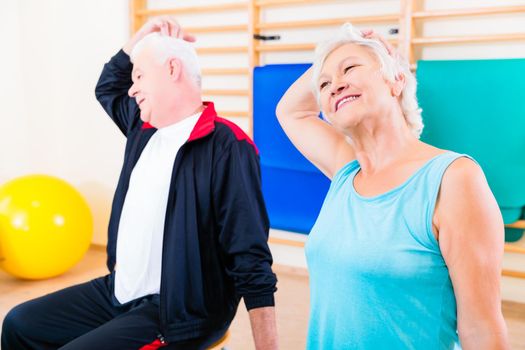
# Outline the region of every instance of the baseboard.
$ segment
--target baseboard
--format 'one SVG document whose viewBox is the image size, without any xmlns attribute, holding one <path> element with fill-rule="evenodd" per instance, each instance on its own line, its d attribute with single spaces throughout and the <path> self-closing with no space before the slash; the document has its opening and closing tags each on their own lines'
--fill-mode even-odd
<svg viewBox="0 0 525 350">
<path fill-rule="evenodd" d="M 502 310 L 506 317 L 510 317 L 520 319 L 525 319 L 525 303 L 523 303 L 512 301 L 504 301 L 506 300 L 502 301 Z"/>
<path fill-rule="evenodd" d="M 105 252 L 106 250 L 106 245 L 102 244 L 95 243 L 91 243 L 90 248 L 92 250 L 96 251 L 100 251 Z"/>
</svg>

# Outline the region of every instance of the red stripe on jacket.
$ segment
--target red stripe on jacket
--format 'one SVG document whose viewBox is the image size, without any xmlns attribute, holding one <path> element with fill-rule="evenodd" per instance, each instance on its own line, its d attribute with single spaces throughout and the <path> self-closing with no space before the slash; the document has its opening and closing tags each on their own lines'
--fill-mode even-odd
<svg viewBox="0 0 525 350">
<path fill-rule="evenodd" d="M 257 154 L 260 154 L 255 144 L 247 134 L 238 126 L 234 123 L 226 119 L 219 117 L 218 116 L 215 110 L 213 102 L 206 101 L 202 103 L 206 106 L 189 137 L 188 142 L 204 137 L 209 134 L 214 130 L 216 122 L 226 125 L 234 134 L 238 141 L 245 140 L 254 147 Z M 143 123 L 142 129 L 154 128 L 149 123 Z"/>
<path fill-rule="evenodd" d="M 167 343 L 163 343 L 158 339 L 156 339 L 156 340 L 149 344 L 143 346 L 138 350 L 154 350 L 158 349 L 167 345 Z"/>
</svg>

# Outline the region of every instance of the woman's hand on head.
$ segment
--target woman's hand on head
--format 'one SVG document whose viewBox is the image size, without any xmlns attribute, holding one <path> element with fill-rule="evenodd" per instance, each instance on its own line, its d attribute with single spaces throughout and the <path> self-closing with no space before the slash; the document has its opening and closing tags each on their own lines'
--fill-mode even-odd
<svg viewBox="0 0 525 350">
<path fill-rule="evenodd" d="M 388 40 L 383 37 L 375 32 L 371 29 L 368 29 L 360 31 L 364 39 L 372 39 L 377 40 L 383 44 L 383 45 L 391 56 L 395 57 L 396 54 L 397 56 L 397 53 L 395 49 L 388 41 Z"/>
</svg>

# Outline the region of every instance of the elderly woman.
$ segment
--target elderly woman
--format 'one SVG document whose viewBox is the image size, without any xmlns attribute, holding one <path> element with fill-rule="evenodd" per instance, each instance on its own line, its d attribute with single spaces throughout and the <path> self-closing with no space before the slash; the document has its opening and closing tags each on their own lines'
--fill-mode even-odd
<svg viewBox="0 0 525 350">
<path fill-rule="evenodd" d="M 318 46 L 314 65 L 293 84 L 281 99 L 276 112 L 283 129 L 299 151 L 332 180 L 324 205 L 308 239 L 306 253 L 310 276 L 311 306 L 307 347 L 311 349 L 484 349 L 502 349 L 507 347 L 507 332 L 500 305 L 500 277 L 503 248 L 503 222 L 494 197 L 478 164 L 468 156 L 436 148 L 419 140 L 423 125 L 416 97 L 416 82 L 405 61 L 392 52 L 388 45 L 371 32 L 363 33 L 346 23 L 334 38 Z M 320 109 L 325 121 L 319 118 Z"/>
</svg>

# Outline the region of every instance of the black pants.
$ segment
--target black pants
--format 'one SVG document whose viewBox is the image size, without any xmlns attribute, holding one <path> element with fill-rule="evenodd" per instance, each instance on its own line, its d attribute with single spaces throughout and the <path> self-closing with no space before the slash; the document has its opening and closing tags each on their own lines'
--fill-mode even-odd
<svg viewBox="0 0 525 350">
<path fill-rule="evenodd" d="M 81 349 L 97 350 L 112 349 L 139 349 L 149 344 L 158 344 L 159 324 L 159 315 L 158 296 L 149 296 L 122 304 L 118 303 L 113 294 L 113 275 L 108 275 L 86 283 L 67 288 L 21 304 L 12 309 L 5 317 L 2 327 L 1 349 L 6 350 Z M 218 330 L 204 339 L 195 339 L 178 343 L 162 344 L 161 350 L 176 349 L 205 349 L 223 336 L 226 330 Z M 155 345 L 146 349 L 156 349 Z"/>
</svg>

